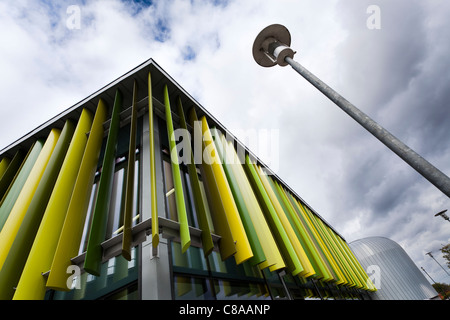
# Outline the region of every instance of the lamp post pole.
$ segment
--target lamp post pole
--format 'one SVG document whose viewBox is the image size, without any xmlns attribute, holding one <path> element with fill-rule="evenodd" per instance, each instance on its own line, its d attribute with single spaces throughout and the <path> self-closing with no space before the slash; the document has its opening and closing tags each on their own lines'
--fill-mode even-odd
<svg viewBox="0 0 450 320">
<path fill-rule="evenodd" d="M 288 30 L 284 26 L 277 24 L 269 26 L 262 30 L 256 38 L 253 47 L 253 57 L 258 64 L 265 67 L 270 67 L 277 64 L 281 66 L 289 65 L 298 73 L 326 96 L 362 126 L 401 158 L 446 195 L 450 198 L 450 178 L 381 126 L 317 77 L 293 59 L 295 53 L 290 47 L 291 38 Z"/>
<path fill-rule="evenodd" d="M 422 266 L 421 268 L 425 273 L 432 281 L 432 282 L 436 284 L 436 283 L 426 271 Z"/>
</svg>

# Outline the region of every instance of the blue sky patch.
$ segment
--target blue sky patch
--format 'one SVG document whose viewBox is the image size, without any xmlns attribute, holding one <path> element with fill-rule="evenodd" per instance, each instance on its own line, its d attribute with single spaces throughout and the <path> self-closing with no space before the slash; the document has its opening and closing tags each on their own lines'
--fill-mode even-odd
<svg viewBox="0 0 450 320">
<path fill-rule="evenodd" d="M 196 53 L 194 49 L 190 46 L 188 45 L 183 49 L 182 53 L 183 59 L 187 61 L 193 60 L 195 59 L 197 54 Z"/>
<path fill-rule="evenodd" d="M 155 34 L 154 39 L 160 42 L 165 42 L 170 36 L 170 28 L 166 19 L 158 19 L 158 20 L 155 26 L 157 30 L 153 30 L 154 36 Z"/>
<path fill-rule="evenodd" d="M 130 10 L 130 13 L 134 16 L 138 15 L 143 9 L 151 6 L 152 4 L 153 6 L 153 1 L 149 0 L 121 0 L 128 8 L 126 9 Z"/>
</svg>

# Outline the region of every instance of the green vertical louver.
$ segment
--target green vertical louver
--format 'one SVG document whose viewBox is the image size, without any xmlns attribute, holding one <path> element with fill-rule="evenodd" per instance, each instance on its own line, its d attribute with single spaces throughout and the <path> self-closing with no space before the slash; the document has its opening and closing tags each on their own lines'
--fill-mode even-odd
<svg viewBox="0 0 450 320">
<path fill-rule="evenodd" d="M 164 87 L 164 96 L 165 112 L 167 127 L 167 131 L 169 142 L 171 164 L 175 194 L 177 212 L 180 228 L 180 235 L 183 254 L 189 247 L 191 242 L 185 202 L 180 172 L 178 154 L 175 141 L 174 132 L 170 102 L 167 84 Z"/>
<path fill-rule="evenodd" d="M 132 235 L 131 231 L 132 223 L 134 187 L 135 169 L 136 141 L 137 119 L 137 93 L 138 89 L 136 80 L 134 80 L 133 89 L 132 107 L 131 114 L 130 135 L 126 178 L 125 201 L 125 207 L 123 227 L 122 252 L 122 256 L 129 261 L 131 260 L 131 251 Z"/>
<path fill-rule="evenodd" d="M 18 300 L 24 300 L 44 299 L 46 288 L 46 280 L 41 274 L 50 270 L 53 257 L 57 246 L 60 233 L 64 223 L 65 218 L 81 162 L 88 138 L 86 134 L 90 131 L 93 115 L 89 110 L 83 109 L 74 134 L 59 174 L 35 239 L 16 290 L 13 299 Z"/>
<path fill-rule="evenodd" d="M 211 230 L 212 228 L 209 224 L 206 209 L 205 199 L 202 193 L 199 179 L 197 173 L 197 169 L 195 164 L 194 157 L 192 152 L 190 152 L 190 160 L 187 166 L 191 185 L 194 198 L 194 203 L 200 228 L 202 231 L 201 237 L 202 239 L 203 250 L 206 257 L 213 251 L 214 246 L 211 234 Z M 180 124 L 181 128 L 187 131 L 188 130 L 185 116 L 180 98 L 178 98 L 178 114 L 180 118 Z M 191 140 L 187 134 L 186 139 L 189 141 L 184 142 L 184 146 L 191 148 Z"/>
<path fill-rule="evenodd" d="M 95 202 L 91 226 L 90 229 L 84 265 L 84 269 L 89 273 L 100 277 L 102 257 L 102 249 L 101 244 L 105 239 L 107 223 L 107 218 L 110 205 L 110 201 L 112 190 L 115 165 L 115 157 L 117 145 L 117 141 L 120 123 L 120 113 L 122 106 L 122 93 L 117 89 L 115 96 L 107 140 L 98 187 L 97 197 Z"/>
<path fill-rule="evenodd" d="M 155 151 L 155 145 L 154 118 L 152 86 L 151 75 L 149 71 L 148 76 L 148 102 L 149 124 L 150 167 L 151 206 L 152 230 L 152 245 L 154 248 L 158 246 L 159 240 L 159 224 L 158 217 L 157 194 L 156 174 Z"/>
<path fill-rule="evenodd" d="M 0 300 L 12 298 L 27 258 L 40 224 L 64 159 L 75 129 L 75 126 L 72 121 L 67 120 L 62 130 L 55 147 L 36 190 L 26 212 L 26 213 L 5 261 L 0 268 Z"/>
<path fill-rule="evenodd" d="M 107 108 L 103 100 L 101 98 L 98 103 L 94 118 L 76 180 L 61 232 L 51 266 L 46 286 L 49 288 L 67 291 L 71 289 L 67 284 L 67 268 L 72 264 L 70 259 L 77 255 L 81 239 L 92 188 L 103 139 L 104 130 L 103 125 L 105 121 Z"/>
</svg>

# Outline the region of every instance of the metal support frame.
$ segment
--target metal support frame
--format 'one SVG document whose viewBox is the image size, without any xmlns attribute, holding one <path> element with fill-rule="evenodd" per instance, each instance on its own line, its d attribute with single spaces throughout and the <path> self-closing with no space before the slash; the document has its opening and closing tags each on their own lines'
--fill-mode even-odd
<svg viewBox="0 0 450 320">
<path fill-rule="evenodd" d="M 278 275 L 281 283 L 286 293 L 288 300 L 293 300 L 293 297 L 292 297 L 288 287 L 287 286 L 284 280 L 284 275 L 285 277 L 286 273 L 283 269 L 283 271 L 278 272 Z"/>
</svg>

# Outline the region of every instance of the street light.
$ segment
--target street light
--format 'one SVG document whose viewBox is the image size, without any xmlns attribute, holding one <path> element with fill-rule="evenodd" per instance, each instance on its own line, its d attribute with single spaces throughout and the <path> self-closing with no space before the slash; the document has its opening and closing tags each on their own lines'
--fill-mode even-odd
<svg viewBox="0 0 450 320">
<path fill-rule="evenodd" d="M 444 213 L 448 210 L 444 210 L 440 212 L 434 215 L 436 216 L 440 216 L 445 220 L 449 221 L 450 223 L 450 218 Z"/>
<path fill-rule="evenodd" d="M 361 125 L 389 148 L 412 167 L 425 178 L 450 198 L 450 178 L 443 173 L 414 151 L 356 107 L 293 59 L 295 52 L 289 47 L 291 42 L 291 37 L 287 28 L 278 24 L 274 24 L 265 28 L 259 33 L 254 42 L 252 50 L 255 61 L 260 65 L 264 67 L 270 67 L 276 65 L 285 66 L 289 64 L 292 68 L 314 86 Z"/>
<path fill-rule="evenodd" d="M 436 283 L 426 271 L 422 266 L 421 268 L 424 272 L 432 281 L 432 282 L 436 284 Z"/>
</svg>

